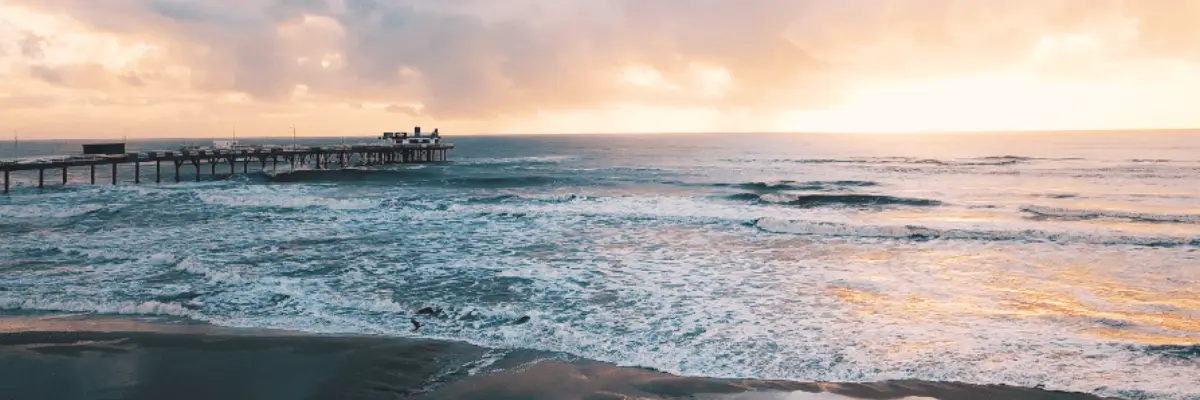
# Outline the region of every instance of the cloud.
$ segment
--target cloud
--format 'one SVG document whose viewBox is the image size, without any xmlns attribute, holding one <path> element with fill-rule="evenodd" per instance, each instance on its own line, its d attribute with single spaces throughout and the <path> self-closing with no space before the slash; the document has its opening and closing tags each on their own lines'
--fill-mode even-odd
<svg viewBox="0 0 1200 400">
<path fill-rule="evenodd" d="M 189 0 L 118 0 L 115 5 L 76 0 L 50 0 L 26 5 L 62 11 L 98 30 L 124 36 L 138 36 L 160 40 L 171 58 L 193 70 L 193 87 L 204 90 L 245 92 L 262 99 L 282 99 L 296 84 L 308 85 L 314 92 L 360 99 L 423 103 L 425 112 L 438 117 L 490 118 L 503 114 L 526 114 L 540 110 L 592 106 L 639 99 L 626 97 L 613 80 L 629 65 L 649 66 L 673 78 L 699 63 L 726 69 L 739 87 L 728 98 L 699 101 L 687 94 L 657 96 L 657 100 L 685 104 L 721 104 L 754 105 L 764 92 L 821 67 L 783 37 L 784 20 L 770 17 L 769 1 L 756 6 L 732 6 L 726 1 L 707 1 L 705 13 L 681 14 L 672 2 L 617 1 L 599 8 L 594 2 L 525 1 L 524 13 L 505 17 L 480 12 L 494 7 L 494 2 L 464 1 L 448 7 L 430 6 L 430 2 L 367 0 L 259 0 L 219 4 Z M 346 62 L 335 70 L 322 63 L 332 54 Z"/>
<path fill-rule="evenodd" d="M 413 116 L 420 116 L 420 108 L 413 106 L 394 105 L 390 105 L 385 108 L 388 112 L 394 113 L 398 113 Z"/>
<path fill-rule="evenodd" d="M 45 38 L 38 35 L 26 33 L 20 41 L 19 46 L 21 54 L 26 58 L 35 59 L 41 58 L 43 55 L 43 50 L 46 45 L 46 41 Z"/>
<path fill-rule="evenodd" d="M 196 0 L 14 0 L 20 7 L 67 18 L 95 35 L 107 35 L 123 49 L 142 44 L 147 49 L 133 56 L 114 50 L 109 63 L 86 59 L 67 62 L 53 56 L 63 38 L 40 32 L 21 32 L 16 46 L 29 79 L 63 88 L 129 91 L 143 97 L 151 92 L 188 91 L 218 97 L 241 92 L 260 105 L 301 102 L 401 104 L 384 110 L 445 120 L 486 120 L 638 104 L 649 107 L 722 109 L 734 113 L 831 107 L 864 85 L 964 76 L 1021 72 L 1042 80 L 1102 83 L 1119 76 L 1128 77 L 1168 63 L 1190 66 L 1200 62 L 1200 27 L 1188 17 L 1200 13 L 1200 2 L 1189 0 L 1122 1 L 1118 0 L 743 0 L 512 0 L 421 1 L 417 0 L 246 0 L 223 2 Z M 295 94 L 298 86 L 306 88 L 301 100 Z"/>
</svg>

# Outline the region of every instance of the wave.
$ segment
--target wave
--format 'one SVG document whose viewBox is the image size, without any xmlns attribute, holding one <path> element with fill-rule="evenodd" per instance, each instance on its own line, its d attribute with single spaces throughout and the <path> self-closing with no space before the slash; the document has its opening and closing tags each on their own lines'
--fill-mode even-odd
<svg viewBox="0 0 1200 400">
<path fill-rule="evenodd" d="M 1034 197 L 1038 197 L 1056 199 L 1064 199 L 1077 198 L 1081 196 L 1079 194 L 1069 193 L 1044 193 L 1042 194 L 1033 194 L 1029 196 Z"/>
<path fill-rule="evenodd" d="M 366 181 L 399 181 L 417 179 L 426 179 L 433 175 L 437 175 L 441 171 L 424 169 L 422 164 L 414 166 L 407 166 L 396 169 L 384 168 L 353 168 L 330 170 L 294 170 L 275 172 L 267 172 L 263 174 L 268 181 L 284 183 L 313 182 L 343 182 Z"/>
<path fill-rule="evenodd" d="M 516 202 L 562 203 L 580 200 L 585 200 L 589 197 L 575 194 L 561 195 L 543 195 L 539 196 L 510 194 L 505 194 L 501 195 L 469 198 L 466 203 L 477 204 L 490 204 Z"/>
<path fill-rule="evenodd" d="M 307 194 L 291 187 L 280 186 L 276 187 L 268 186 L 248 186 L 239 188 L 196 192 L 195 197 L 205 204 L 229 207 L 267 208 L 286 209 L 324 208 L 334 210 L 362 210 L 376 208 L 381 202 L 377 199 L 346 197 L 348 198 L 338 198 Z"/>
<path fill-rule="evenodd" d="M 524 157 L 467 159 L 451 162 L 455 165 L 483 165 L 490 166 L 512 164 L 528 165 L 531 164 L 556 164 L 571 160 L 577 159 L 577 156 L 567 155 L 560 155 L 556 156 L 536 156 Z"/>
<path fill-rule="evenodd" d="M 1146 352 L 1163 356 L 1187 360 L 1192 359 L 1200 359 L 1200 345 L 1157 345 L 1145 348 Z"/>
<path fill-rule="evenodd" d="M 75 217 L 99 213 L 107 211 L 115 211 L 120 209 L 120 205 L 84 204 L 80 205 L 60 204 L 56 205 L 38 204 L 31 204 L 29 205 L 4 205 L 0 206 L 0 217 L 15 219 L 21 218 L 36 219 L 55 219 Z"/>
<path fill-rule="evenodd" d="M 568 181 L 568 179 L 550 176 L 532 175 L 501 176 L 503 175 L 485 176 L 449 177 L 440 168 L 426 168 L 422 166 L 405 166 L 398 168 L 356 168 L 336 170 L 298 170 L 264 174 L 269 181 L 294 183 L 301 182 L 391 182 L 412 184 L 472 188 L 495 188 L 541 186 L 560 184 Z"/>
<path fill-rule="evenodd" d="M 725 197 L 730 200 L 740 201 L 761 202 L 765 202 L 762 195 L 755 193 L 739 193 Z"/>
<path fill-rule="evenodd" d="M 567 179 L 549 176 L 531 175 L 525 176 L 499 176 L 473 177 L 449 179 L 438 181 L 445 186 L 471 188 L 498 188 L 521 187 L 544 186 L 551 186 L 564 184 L 570 181 Z"/>
<path fill-rule="evenodd" d="M 785 204 L 802 207 L 816 207 L 842 205 L 849 206 L 883 206 L 894 205 L 917 206 L 937 206 L 943 203 L 937 200 L 913 198 L 905 198 L 882 195 L 852 194 L 847 195 L 803 195 L 786 202 Z"/>
<path fill-rule="evenodd" d="M 854 187 L 867 187 L 878 186 L 879 183 L 871 181 L 857 181 L 853 180 L 833 181 L 818 181 L 800 182 L 788 180 L 781 181 L 761 182 L 752 182 L 736 184 L 717 184 L 717 186 L 732 186 L 747 190 L 764 191 L 783 191 L 787 190 L 802 191 L 810 191 L 837 190 Z"/>
<path fill-rule="evenodd" d="M 1194 214 L 1161 214 L 1108 210 L 1073 209 L 1026 205 L 1021 207 L 1020 211 L 1036 215 L 1045 218 L 1072 220 L 1119 219 L 1141 222 L 1160 223 L 1186 223 L 1191 224 L 1200 223 L 1200 215 Z"/>
<path fill-rule="evenodd" d="M 1163 247 L 1200 246 L 1200 238 L 1157 236 L 1138 236 L 1051 232 L 1036 230 L 996 230 L 940 229 L 912 225 L 898 226 L 876 225 L 854 225 L 822 221 L 792 220 L 773 218 L 760 218 L 753 223 L 755 227 L 767 232 L 819 236 L 899 239 L 925 241 L 930 240 L 1016 241 L 1033 242 L 1045 242 L 1065 244 L 1126 245 L 1153 247 Z"/>
<path fill-rule="evenodd" d="M 100 302 L 88 300 L 70 300 L 19 298 L 0 297 L 0 310 L 44 311 L 77 312 L 122 315 L 157 315 L 195 317 L 195 313 L 178 304 L 153 301 L 138 302 L 129 301 Z"/>
<path fill-rule="evenodd" d="M 1082 160 L 1082 158 L 1050 158 L 1009 155 L 1001 156 L 990 156 L 949 160 L 938 160 L 928 159 L 916 161 L 912 163 L 954 166 L 1005 166 L 1043 161 L 1067 161 Z"/>
<path fill-rule="evenodd" d="M 1022 156 L 1008 155 L 1004 155 L 1002 156 L 992 156 L 980 157 L 977 159 L 986 160 L 1003 160 L 1026 161 L 1037 160 L 1038 158 Z"/>
<path fill-rule="evenodd" d="M 738 162 L 760 162 L 767 161 L 771 162 L 805 164 L 881 164 L 892 165 L 901 164 L 947 166 L 1004 166 L 1044 161 L 1063 161 L 1082 160 L 1082 158 L 1047 158 L 1007 155 L 1001 156 L 992 156 L 969 158 L 947 159 L 940 159 L 913 157 L 867 157 L 845 158 L 816 158 L 764 160 L 756 159 L 730 159 L 725 161 Z"/>
<path fill-rule="evenodd" d="M 874 207 L 897 206 L 929 207 L 943 205 L 941 201 L 929 199 L 899 197 L 884 195 L 858 194 L 814 194 L 794 196 L 785 196 L 769 194 L 765 195 L 753 193 L 742 193 L 729 196 L 727 198 L 740 201 L 750 201 L 793 206 L 803 208 L 834 207 L 840 206 L 845 207 Z"/>
</svg>

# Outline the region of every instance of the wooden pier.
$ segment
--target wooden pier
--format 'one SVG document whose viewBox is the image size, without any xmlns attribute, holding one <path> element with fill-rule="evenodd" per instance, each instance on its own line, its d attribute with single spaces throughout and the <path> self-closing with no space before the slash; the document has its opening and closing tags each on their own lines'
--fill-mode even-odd
<svg viewBox="0 0 1200 400">
<path fill-rule="evenodd" d="M 73 167 L 88 167 L 90 171 L 90 184 L 96 184 L 96 166 L 111 166 L 111 184 L 118 184 L 118 166 L 133 164 L 133 183 L 142 183 L 142 165 L 154 163 L 154 182 L 159 183 L 163 182 L 162 169 L 163 163 L 174 167 L 173 178 L 176 183 L 181 181 L 180 170 L 186 166 L 194 167 L 196 181 L 200 181 L 202 175 L 201 164 L 208 165 L 212 176 L 218 175 L 218 166 L 228 164 L 229 175 L 236 174 L 240 163 L 242 174 L 249 174 L 249 165 L 253 162 L 260 164 L 260 169 L 265 172 L 269 163 L 273 172 L 281 163 L 293 169 L 310 169 L 325 170 L 388 164 L 427 163 L 446 161 L 453 144 L 438 143 L 434 144 L 350 145 L 308 147 L 291 146 L 285 147 L 259 146 L 251 148 L 132 152 L 122 154 L 75 156 L 29 161 L 0 161 L 0 169 L 3 175 L 3 193 L 8 193 L 11 185 L 10 173 L 17 171 L 38 171 L 37 187 L 45 188 L 45 171 L 61 170 L 61 185 L 68 184 L 68 170 Z"/>
</svg>

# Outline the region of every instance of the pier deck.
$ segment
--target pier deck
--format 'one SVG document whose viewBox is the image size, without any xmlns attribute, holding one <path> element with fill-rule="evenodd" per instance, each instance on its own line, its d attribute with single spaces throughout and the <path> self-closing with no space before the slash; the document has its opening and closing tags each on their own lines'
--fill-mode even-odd
<svg viewBox="0 0 1200 400">
<path fill-rule="evenodd" d="M 180 169 L 189 164 L 195 169 L 195 180 L 201 180 L 201 164 L 209 165 L 210 175 L 217 175 L 217 167 L 221 164 L 228 164 L 229 174 L 236 174 L 239 161 L 243 172 L 248 174 L 250 162 L 258 162 L 265 171 L 269 162 L 273 172 L 281 162 L 293 168 L 329 169 L 388 164 L 441 162 L 447 160 L 449 151 L 455 145 L 447 143 L 433 144 L 354 145 L 315 146 L 311 147 L 293 146 L 282 147 L 262 146 L 251 148 L 129 152 L 124 154 L 72 156 L 19 161 L 13 160 L 0 160 L 0 169 L 3 175 L 3 193 L 9 193 L 11 183 L 10 172 L 38 170 L 38 188 L 45 187 L 45 170 L 61 170 L 61 184 L 67 185 L 69 169 L 73 167 L 90 167 L 90 184 L 96 184 L 96 166 L 111 166 L 111 184 L 118 185 L 118 166 L 133 164 L 134 183 L 142 183 L 141 168 L 143 163 L 154 163 L 154 179 L 156 183 L 162 183 L 162 166 L 164 162 L 174 166 L 174 182 L 181 182 Z"/>
</svg>

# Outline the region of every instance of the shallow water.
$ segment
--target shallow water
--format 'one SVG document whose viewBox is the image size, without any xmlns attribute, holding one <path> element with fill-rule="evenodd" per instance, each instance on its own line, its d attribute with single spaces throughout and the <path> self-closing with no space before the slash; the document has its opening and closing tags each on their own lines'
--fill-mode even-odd
<svg viewBox="0 0 1200 400">
<path fill-rule="evenodd" d="M 39 191 L 30 185 L 37 173 L 16 175 L 21 185 L 0 200 L 0 309 L 182 315 L 222 325 L 460 339 L 494 348 L 567 352 L 599 360 L 697 376 L 844 382 L 913 379 L 1036 386 L 1122 397 L 1200 398 L 1200 187 L 1200 134 L 1031 133 L 1003 135 L 722 135 L 453 137 L 452 163 L 331 172 L 304 171 L 165 185 L 86 186 L 87 170 L 72 171 L 70 186 Z M 74 142 L 22 143 L 22 156 L 74 152 Z M 425 325 L 415 334 L 407 320 L 426 305 L 442 309 L 441 314 L 417 316 Z M 142 149 L 172 148 L 180 142 L 132 143 Z"/>
<path fill-rule="evenodd" d="M 860 383 L 824 383 L 680 377 L 642 368 L 618 367 L 565 354 L 523 350 L 508 351 L 482 348 L 459 342 L 362 335 L 314 335 L 300 332 L 219 327 L 171 317 L 134 317 L 61 315 L 13 316 L 0 312 L 0 391 L 7 398 L 50 400 L 105 399 L 215 399 L 237 398 L 272 399 L 487 399 L 504 400 L 615 399 L 776 400 L 932 399 L 951 400 L 1098 400 L 1098 396 L 998 385 L 991 386 L 915 381 Z"/>
</svg>

